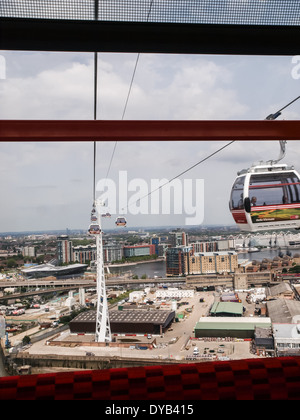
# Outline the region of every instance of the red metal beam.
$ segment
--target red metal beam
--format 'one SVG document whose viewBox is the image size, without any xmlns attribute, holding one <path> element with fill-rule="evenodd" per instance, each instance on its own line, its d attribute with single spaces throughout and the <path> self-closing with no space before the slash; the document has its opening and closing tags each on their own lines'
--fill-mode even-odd
<svg viewBox="0 0 300 420">
<path fill-rule="evenodd" d="M 153 121 L 149 120 L 127 121 L 112 120 L 106 121 L 64 121 L 60 120 L 56 121 L 20 120 L 1 120 L 0 125 L 0 141 L 186 141 L 203 141 L 234 140 L 238 141 L 261 140 L 300 140 L 300 120 L 294 121 L 271 121 L 267 120 L 259 121 L 225 121 L 221 120 L 215 121 Z"/>
<path fill-rule="evenodd" d="M 252 400 L 262 401 L 291 400 L 300 401 L 300 357 L 281 357 L 279 358 L 265 358 L 240 360 L 218 361 L 185 364 L 157 365 L 126 368 L 97 370 L 88 370 L 19 376 L 12 376 L 0 378 L 0 401 L 46 400 L 50 401 L 61 400 L 100 400 L 105 401 L 101 408 L 110 407 L 114 401 L 138 401 L 138 407 L 146 401 L 157 401 L 164 405 L 166 400 L 181 410 L 181 414 L 192 414 L 191 418 L 200 417 L 202 408 L 198 401 L 239 401 Z M 186 405 L 177 405 L 180 400 L 186 401 Z"/>
</svg>

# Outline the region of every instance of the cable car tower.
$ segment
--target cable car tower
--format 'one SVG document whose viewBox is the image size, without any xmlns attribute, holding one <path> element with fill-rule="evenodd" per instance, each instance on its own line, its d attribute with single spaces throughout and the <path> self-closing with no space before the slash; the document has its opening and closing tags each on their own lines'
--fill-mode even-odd
<svg viewBox="0 0 300 420">
<path fill-rule="evenodd" d="M 108 306 L 106 292 L 106 286 L 104 270 L 103 241 L 101 223 L 101 215 L 100 211 L 103 206 L 102 202 L 98 200 L 95 200 L 93 206 L 91 214 L 91 224 L 89 230 L 89 234 L 96 237 L 97 255 L 97 311 L 96 324 L 95 341 L 101 343 L 106 343 L 111 342 L 111 332 L 109 318 Z"/>
</svg>

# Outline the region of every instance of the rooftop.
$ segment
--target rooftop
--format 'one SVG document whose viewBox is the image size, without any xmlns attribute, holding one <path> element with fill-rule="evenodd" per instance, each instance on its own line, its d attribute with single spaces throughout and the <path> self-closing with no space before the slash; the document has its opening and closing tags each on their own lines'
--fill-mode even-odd
<svg viewBox="0 0 300 420">
<path fill-rule="evenodd" d="M 214 252 L 201 252 L 195 253 L 195 256 L 223 256 L 232 255 L 236 255 L 238 254 L 234 251 L 216 251 Z"/>
<path fill-rule="evenodd" d="M 77 269 L 85 268 L 88 266 L 85 264 L 73 264 L 66 266 L 55 266 L 51 264 L 43 264 L 29 268 L 26 268 L 21 271 L 25 274 L 31 274 L 36 273 L 41 271 L 43 272 L 47 272 L 51 273 L 56 272 L 63 272 L 67 270 L 72 269 L 76 270 Z"/>
<path fill-rule="evenodd" d="M 267 306 L 268 313 L 273 323 L 292 323 L 294 318 L 300 316 L 300 302 L 295 300 L 285 299 L 276 299 L 278 300 L 268 301 Z"/>
<path fill-rule="evenodd" d="M 125 310 L 121 311 L 115 310 L 110 310 L 109 315 L 110 323 L 149 323 L 159 325 L 161 325 L 168 321 L 169 316 L 173 313 L 169 311 L 149 310 Z M 96 323 L 96 311 L 92 310 L 80 314 L 71 322 L 87 322 Z M 176 314 L 173 312 L 174 316 Z"/>
<path fill-rule="evenodd" d="M 289 339 L 291 338 L 300 340 L 300 324 L 273 324 L 273 330 L 275 339 Z"/>
<path fill-rule="evenodd" d="M 285 293 L 286 294 L 287 292 L 291 294 L 293 294 L 293 291 L 291 287 L 288 283 L 284 282 L 281 283 L 275 286 L 268 288 L 266 288 L 266 295 L 269 296 L 276 296 L 280 294 Z"/>
<path fill-rule="evenodd" d="M 243 314 L 243 305 L 242 303 L 228 302 L 215 302 L 212 307 L 211 309 L 211 313 L 215 315 L 217 315 L 221 313 L 226 313 L 238 316 L 242 316 Z"/>
<path fill-rule="evenodd" d="M 170 311 L 163 311 L 155 310 L 151 311 L 139 310 L 126 310 L 122 311 L 110 311 L 110 322 L 126 323 L 130 322 L 139 323 L 150 323 L 160 325 L 165 323 L 168 319 L 170 315 Z"/>
<path fill-rule="evenodd" d="M 246 317 L 242 318 L 238 317 L 239 318 L 231 317 L 202 317 L 196 325 L 195 329 L 205 329 L 209 330 L 216 329 L 222 329 L 227 328 L 231 330 L 252 329 L 254 330 L 256 326 L 263 327 L 267 328 L 271 326 L 271 318 Z"/>
</svg>

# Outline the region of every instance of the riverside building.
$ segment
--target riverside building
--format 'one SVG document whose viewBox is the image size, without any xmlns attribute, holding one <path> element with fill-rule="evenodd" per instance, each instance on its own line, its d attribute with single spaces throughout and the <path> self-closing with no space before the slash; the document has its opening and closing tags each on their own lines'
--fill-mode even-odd
<svg viewBox="0 0 300 420">
<path fill-rule="evenodd" d="M 167 250 L 166 257 L 166 272 L 167 276 L 182 276 L 202 274 L 233 273 L 238 266 L 238 256 L 236 252 L 232 251 L 209 252 L 195 253 L 192 246 L 180 246 L 182 247 L 171 248 Z"/>
</svg>

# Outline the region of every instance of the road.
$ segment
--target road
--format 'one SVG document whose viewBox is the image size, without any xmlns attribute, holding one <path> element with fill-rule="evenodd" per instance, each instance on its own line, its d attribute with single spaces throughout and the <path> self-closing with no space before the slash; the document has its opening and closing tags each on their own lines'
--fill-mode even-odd
<svg viewBox="0 0 300 420">
<path fill-rule="evenodd" d="M 54 280 L 50 282 L 43 280 L 34 280 L 8 283 L 0 282 L 0 290 L 9 287 L 13 288 L 22 287 L 31 288 L 31 290 L 26 292 L 0 296 L 0 302 L 5 302 L 8 298 L 11 300 L 37 295 L 41 295 L 56 292 L 60 292 L 74 290 L 81 288 L 88 289 L 96 288 L 96 282 L 87 281 L 74 279 L 75 280 L 70 279 L 66 280 Z M 143 279 L 145 280 L 136 279 L 118 278 L 110 278 L 106 280 L 107 287 L 117 286 L 134 287 L 138 285 L 140 287 L 145 287 L 154 284 L 158 285 L 161 284 L 174 285 L 183 284 L 184 282 L 182 278 L 178 279 L 177 278 L 173 279 L 168 278 L 162 279 Z"/>
<path fill-rule="evenodd" d="M 90 280 L 78 279 L 74 279 L 70 278 L 68 279 L 61 279 L 51 280 L 37 279 L 17 281 L 0 281 L 0 289 L 9 288 L 17 288 L 21 287 L 30 288 L 63 287 L 96 287 L 96 281 Z M 106 281 L 107 286 L 127 285 L 128 284 L 132 285 L 151 284 L 166 284 L 185 283 L 185 279 L 181 278 L 149 278 L 141 280 L 142 279 L 134 279 L 126 277 L 108 277 Z"/>
</svg>

